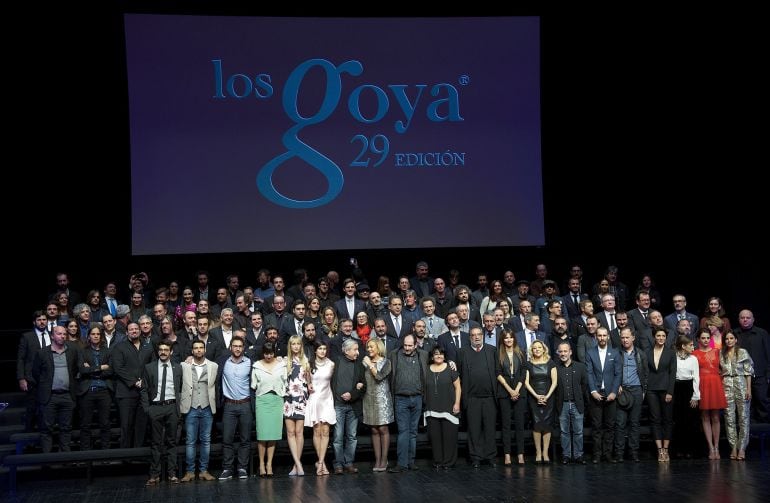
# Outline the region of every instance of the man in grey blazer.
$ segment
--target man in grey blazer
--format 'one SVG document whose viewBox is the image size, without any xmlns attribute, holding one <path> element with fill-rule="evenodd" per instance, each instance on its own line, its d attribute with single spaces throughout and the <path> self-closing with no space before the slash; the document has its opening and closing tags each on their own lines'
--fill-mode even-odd
<svg viewBox="0 0 770 503">
<path fill-rule="evenodd" d="M 214 415 L 216 411 L 216 394 L 215 387 L 218 369 L 218 365 L 205 357 L 207 347 L 203 341 L 195 340 L 192 344 L 192 362 L 181 362 L 182 374 L 182 387 L 180 393 L 180 413 L 186 414 L 185 421 L 186 443 L 186 472 L 180 482 L 192 482 L 195 478 L 196 441 L 200 441 L 199 472 L 198 479 L 206 481 L 212 481 L 217 479 L 208 472 L 211 436 Z"/>
</svg>

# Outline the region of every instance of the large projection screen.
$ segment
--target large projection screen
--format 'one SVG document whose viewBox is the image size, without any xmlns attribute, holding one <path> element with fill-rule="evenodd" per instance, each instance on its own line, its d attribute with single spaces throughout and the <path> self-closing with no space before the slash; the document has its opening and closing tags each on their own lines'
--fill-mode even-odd
<svg viewBox="0 0 770 503">
<path fill-rule="evenodd" d="M 538 246 L 544 244 L 541 150 L 540 55 L 540 22 L 539 17 L 459 18 L 296 18 L 125 14 L 125 25 L 130 131 L 132 211 L 132 252 L 137 255 L 301 250 L 508 246 Z"/>
</svg>

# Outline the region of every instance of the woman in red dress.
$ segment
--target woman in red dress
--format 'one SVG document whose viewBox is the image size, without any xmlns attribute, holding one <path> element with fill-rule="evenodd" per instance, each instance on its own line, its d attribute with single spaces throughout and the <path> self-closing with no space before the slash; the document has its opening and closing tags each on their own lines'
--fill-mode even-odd
<svg viewBox="0 0 770 503">
<path fill-rule="evenodd" d="M 705 328 L 698 331 L 698 341 L 699 348 L 692 353 L 697 359 L 699 364 L 700 386 L 700 400 L 699 405 L 703 430 L 709 447 L 709 459 L 716 460 L 720 459 L 719 450 L 720 424 L 720 410 L 724 410 L 727 406 L 725 394 L 721 379 L 719 351 L 710 347 L 711 335 L 709 328 Z"/>
</svg>

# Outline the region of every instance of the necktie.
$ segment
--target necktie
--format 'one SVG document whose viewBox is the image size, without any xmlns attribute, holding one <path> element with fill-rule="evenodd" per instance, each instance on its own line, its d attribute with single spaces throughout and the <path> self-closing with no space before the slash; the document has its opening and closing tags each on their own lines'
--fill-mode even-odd
<svg viewBox="0 0 770 503">
<path fill-rule="evenodd" d="M 430 333 L 433 334 L 433 317 L 429 318 L 429 325 Z"/>
<path fill-rule="evenodd" d="M 163 364 L 161 383 L 160 398 L 158 399 L 162 402 L 165 401 L 166 380 L 167 376 L 167 370 L 168 364 Z"/>
<path fill-rule="evenodd" d="M 50 344 L 47 341 L 47 331 L 46 333 L 45 331 L 40 334 L 40 340 L 41 348 L 44 348 Z"/>
<path fill-rule="evenodd" d="M 395 317 L 394 319 L 394 323 L 396 330 L 396 336 L 399 336 L 401 331 L 401 323 L 400 325 L 399 317 Z"/>
<path fill-rule="evenodd" d="M 303 334 L 302 329 L 302 322 L 298 320 L 296 323 L 297 329 L 297 333 L 298 335 L 302 335 Z"/>
<path fill-rule="evenodd" d="M 648 313 L 646 312 L 641 312 L 642 315 L 645 320 L 647 319 L 647 317 Z"/>
<path fill-rule="evenodd" d="M 455 347 L 460 348 L 459 336 L 457 335 L 453 335 Z"/>
<path fill-rule="evenodd" d="M 679 320 L 683 320 L 687 318 L 686 317 L 684 314 L 680 314 L 678 317 Z"/>
<path fill-rule="evenodd" d="M 530 344 L 531 344 L 535 341 L 536 337 L 535 332 L 530 332 Z"/>
<path fill-rule="evenodd" d="M 49 322 L 48 327 L 48 333 L 53 333 L 53 330 L 55 326 L 55 322 Z"/>
<path fill-rule="evenodd" d="M 108 303 L 110 312 L 114 318 L 115 315 L 116 317 L 116 304 L 115 300 L 111 298 Z"/>
<path fill-rule="evenodd" d="M 616 326 L 615 315 L 615 313 L 611 313 L 609 317 L 610 319 L 610 331 L 615 330 Z"/>
<path fill-rule="evenodd" d="M 579 296 L 577 294 L 573 294 L 573 300 L 576 307 L 579 307 Z"/>
</svg>

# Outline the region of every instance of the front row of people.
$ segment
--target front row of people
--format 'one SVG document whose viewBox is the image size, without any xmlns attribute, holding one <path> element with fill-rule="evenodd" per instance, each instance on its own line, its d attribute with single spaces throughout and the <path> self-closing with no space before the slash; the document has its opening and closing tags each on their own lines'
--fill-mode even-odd
<svg viewBox="0 0 770 503">
<path fill-rule="evenodd" d="M 495 463 L 497 452 L 495 433 L 498 408 L 501 415 L 504 464 L 524 464 L 525 409 L 529 408 L 537 464 L 548 463 L 552 427 L 559 421 L 563 463 L 584 463 L 583 425 L 586 408 L 590 413 L 593 437 L 593 463 L 623 461 L 627 442 L 631 459 L 639 462 L 639 426 L 642 402 L 646 399 L 660 463 L 668 461 L 672 435 L 679 455 L 694 455 L 695 444 L 692 439 L 698 423 L 693 413 L 698 408 L 711 459 L 719 459 L 720 411 L 724 410 L 732 459 L 744 459 L 748 438 L 752 361 L 731 332 L 724 337 L 724 348 L 711 348 L 709 330 L 699 332 L 697 352 L 688 336 L 679 336 L 675 350 L 666 347 L 666 331 L 654 333 L 655 346 L 645 353 L 634 345 L 634 334 L 628 327 L 620 331 L 621 348 L 611 348 L 607 329 L 597 329 L 595 346 L 587 352 L 585 364 L 572 360 L 572 348 L 566 340 L 557 346 L 557 360 L 551 359 L 544 341 L 530 340 L 526 354 L 511 331 L 503 331 L 498 347 L 485 344 L 481 327 L 470 330 L 469 344 L 456 351 L 456 361 L 447 361 L 445 349 L 439 344 L 427 352 L 417 348 L 414 335 L 404 336 L 399 347 L 386 354 L 382 340 L 372 337 L 364 347 L 354 336 L 331 342 L 291 336 L 283 359 L 275 342 L 266 341 L 256 362 L 245 355 L 245 340 L 233 336 L 229 354 L 215 363 L 206 359 L 206 342 L 193 340 L 190 356 L 180 364 L 171 361 L 174 344 L 168 340 L 157 343 L 157 360 L 142 358 L 143 346 L 133 344 L 132 334 L 112 352 L 119 384 L 139 390 L 140 404 L 151 424 L 152 455 L 148 485 L 160 483 L 161 457 L 165 455 L 170 483 L 195 480 L 196 445 L 199 441 L 198 479 L 215 480 L 208 470 L 212 424 L 217 410 L 222 409 L 223 461 L 219 479 L 246 478 L 255 420 L 260 476 L 271 477 L 276 442 L 282 438 L 284 426 L 293 463 L 289 476 L 304 476 L 301 454 L 304 446 L 304 427 L 312 427 L 316 475 L 329 475 L 326 458 L 331 428 L 334 424 L 334 474 L 357 473 L 354 463 L 359 417 L 371 428 L 375 472 L 415 470 L 417 429 L 421 418 L 426 422 L 436 469 L 450 469 L 457 461 L 457 442 L 461 405 L 468 432 L 468 454 L 473 467 Z M 40 401 L 45 425 L 68 424 L 65 416 L 72 411 L 71 390 L 77 368 L 64 340 L 63 326 L 55 328 L 50 347 L 43 348 L 34 363 L 39 389 L 50 391 Z M 96 333 L 86 355 L 80 355 L 80 373 L 90 374 L 85 428 L 90 422 L 91 409 L 105 409 L 101 395 L 108 397 L 110 364 L 99 365 L 99 341 Z M 186 455 L 185 475 L 178 480 L 174 452 L 180 415 L 185 413 Z M 389 423 L 397 422 L 397 465 L 388 468 Z M 127 376 L 120 359 L 144 360 L 140 375 Z M 122 426 L 131 407 L 118 398 Z M 44 445 L 50 450 L 50 428 L 43 428 Z M 332 344 L 339 346 L 335 362 L 328 357 Z M 62 446 L 68 447 L 68 428 L 62 428 Z M 303 331 L 314 328 L 306 322 Z"/>
</svg>

